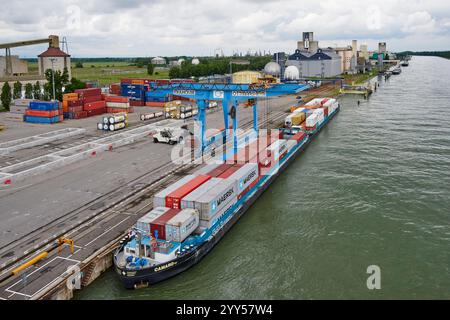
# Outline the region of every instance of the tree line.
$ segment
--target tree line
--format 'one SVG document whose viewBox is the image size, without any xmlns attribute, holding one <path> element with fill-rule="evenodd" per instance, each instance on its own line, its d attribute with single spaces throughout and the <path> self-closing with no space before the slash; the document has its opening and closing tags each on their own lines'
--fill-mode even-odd
<svg viewBox="0 0 450 320">
<path fill-rule="evenodd" d="M 24 86 L 20 81 L 16 81 L 12 86 L 7 82 L 3 85 L 0 97 L 2 108 L 9 112 L 12 100 L 21 98 L 48 101 L 53 100 L 53 83 L 52 70 L 48 68 L 45 72 L 46 83 L 42 86 L 38 80 L 35 84 L 28 83 Z M 59 71 L 54 71 L 55 96 L 55 100 L 62 101 L 64 93 L 71 93 L 78 89 L 82 89 L 86 88 L 86 84 L 83 82 L 75 78 L 69 79 L 69 75 L 66 67 L 63 72 Z M 24 88 L 24 96 L 22 94 Z"/>
<path fill-rule="evenodd" d="M 405 56 L 407 55 L 424 56 L 434 56 L 450 59 L 450 51 L 423 51 L 419 52 L 409 51 L 405 51 L 407 52 L 402 52 L 397 55 Z"/>
<path fill-rule="evenodd" d="M 230 72 L 230 62 L 235 58 L 213 58 L 209 59 L 201 59 L 199 65 L 194 65 L 190 62 L 186 61 L 181 64 L 181 66 L 177 66 L 170 69 L 169 76 L 171 79 L 178 78 L 185 78 L 210 76 L 217 74 L 226 74 Z M 265 56 L 261 57 L 248 57 L 244 58 L 251 64 L 246 65 L 232 64 L 232 71 L 235 72 L 246 70 L 251 70 L 256 71 L 263 70 L 266 64 L 272 60 L 270 56 Z"/>
</svg>

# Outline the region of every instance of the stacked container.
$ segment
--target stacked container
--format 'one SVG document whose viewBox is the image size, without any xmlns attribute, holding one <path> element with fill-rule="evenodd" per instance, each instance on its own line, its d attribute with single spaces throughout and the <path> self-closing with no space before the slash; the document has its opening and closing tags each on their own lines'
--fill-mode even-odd
<svg viewBox="0 0 450 320">
<path fill-rule="evenodd" d="M 190 181 L 195 178 L 195 175 L 189 175 L 184 177 L 175 183 L 171 185 L 163 190 L 159 192 L 154 196 L 154 200 L 153 203 L 154 207 L 165 207 L 166 203 L 166 197 L 171 193 L 184 185 Z"/>
<path fill-rule="evenodd" d="M 58 101 L 47 102 L 45 101 L 34 101 L 29 103 L 29 107 L 25 112 L 24 121 L 31 123 L 50 124 L 57 123 L 63 121 L 62 108 L 60 110 L 60 105 Z"/>
<path fill-rule="evenodd" d="M 108 114 L 109 113 L 132 113 L 134 112 L 133 107 L 130 106 L 130 102 L 129 97 L 113 96 L 105 96 L 105 100 Z"/>
<path fill-rule="evenodd" d="M 200 175 L 195 177 L 191 180 L 166 196 L 166 202 L 165 206 L 169 208 L 180 209 L 181 207 L 181 203 L 182 199 L 206 182 L 212 178 L 209 176 L 204 175 Z"/>
<path fill-rule="evenodd" d="M 166 223 L 165 228 L 166 240 L 169 241 L 181 243 L 191 234 L 198 228 L 199 224 L 199 215 L 197 210 L 191 209 L 186 209 L 181 211 L 175 216 Z"/>
<path fill-rule="evenodd" d="M 312 131 L 316 130 L 318 122 L 318 115 L 314 113 L 310 115 L 309 115 L 307 119 L 306 120 L 306 130 L 308 131 Z"/>
<path fill-rule="evenodd" d="M 121 86 L 121 96 L 125 97 L 129 97 L 129 100 L 130 106 L 145 106 L 145 94 L 148 90 L 149 89 L 148 85 L 144 84 L 133 84 L 132 82 L 136 82 L 136 80 L 131 80 L 130 82 L 132 83 L 124 83 L 122 79 Z"/>
</svg>

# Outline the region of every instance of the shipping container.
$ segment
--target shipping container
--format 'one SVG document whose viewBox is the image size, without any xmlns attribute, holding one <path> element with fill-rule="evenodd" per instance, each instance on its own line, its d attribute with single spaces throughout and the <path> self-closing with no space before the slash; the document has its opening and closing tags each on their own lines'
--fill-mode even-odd
<svg viewBox="0 0 450 320">
<path fill-rule="evenodd" d="M 231 176 L 241 168 L 242 168 L 243 165 L 239 164 L 235 164 L 237 165 L 234 165 L 230 168 L 224 172 L 220 175 L 219 174 L 218 178 L 225 179 L 229 178 Z"/>
<path fill-rule="evenodd" d="M 224 164 L 222 163 L 217 163 L 212 164 L 208 164 L 205 166 L 199 169 L 194 173 L 197 175 L 209 175 L 209 173 L 216 169 L 220 166 Z"/>
<path fill-rule="evenodd" d="M 198 228 L 199 224 L 199 214 L 197 210 L 193 209 L 185 209 L 180 212 L 174 217 L 166 223 L 166 240 L 169 241 L 181 243 L 191 234 Z"/>
<path fill-rule="evenodd" d="M 181 209 L 186 209 L 188 208 L 195 209 L 195 202 L 197 198 L 206 193 L 217 186 L 217 185 L 223 181 L 223 179 L 216 178 L 212 178 L 206 182 L 196 189 L 190 193 L 181 200 Z"/>
<path fill-rule="evenodd" d="M 200 219 L 199 224 L 199 228 L 196 229 L 195 233 L 200 234 L 206 229 L 210 229 L 218 222 L 220 218 L 223 218 L 225 214 L 229 213 L 235 204 L 236 203 L 230 202 L 223 208 L 212 217 L 206 220 L 204 220 Z"/>
<path fill-rule="evenodd" d="M 90 88 L 86 89 L 81 89 L 75 90 L 75 94 L 76 92 L 78 94 L 80 99 L 83 99 L 89 97 L 98 96 L 96 97 L 101 97 L 102 92 L 100 88 Z M 100 99 L 101 101 L 101 98 Z"/>
<path fill-rule="evenodd" d="M 87 103 L 84 106 L 84 111 L 88 111 L 102 109 L 106 109 L 106 105 L 105 101 L 95 101 L 97 102 Z"/>
<path fill-rule="evenodd" d="M 107 95 L 104 100 L 107 102 L 116 103 L 129 103 L 129 99 L 128 97 L 116 96 L 111 95 Z"/>
<path fill-rule="evenodd" d="M 166 198 L 166 207 L 177 209 L 181 209 L 181 203 L 182 199 L 206 182 L 212 178 L 209 176 L 204 175 L 200 175 L 195 177 L 182 186 L 170 193 Z"/>
<path fill-rule="evenodd" d="M 206 175 L 212 176 L 210 177 L 216 178 L 226 171 L 227 170 L 233 166 L 233 164 L 229 164 L 225 163 L 226 164 L 222 164 L 215 169 L 213 170 L 209 173 Z"/>
<path fill-rule="evenodd" d="M 236 203 L 238 194 L 237 189 L 236 182 L 233 180 L 226 179 L 217 184 L 213 189 L 211 189 L 204 194 L 199 197 L 195 200 L 195 207 L 199 212 L 202 220 L 206 220 L 212 218 L 215 214 L 221 210 L 230 203 Z"/>
<path fill-rule="evenodd" d="M 60 115 L 60 111 L 59 110 L 47 111 L 33 110 L 29 109 L 25 111 L 25 115 L 29 116 L 40 117 L 46 117 L 48 118 L 58 116 Z"/>
<path fill-rule="evenodd" d="M 154 196 L 153 205 L 155 207 L 164 207 L 166 202 L 166 198 L 169 194 L 185 184 L 189 181 L 193 179 L 197 175 L 188 175 L 174 183 L 169 186 L 163 190 L 159 192 Z"/>
<path fill-rule="evenodd" d="M 287 149 L 289 153 L 297 144 L 298 144 L 296 140 L 288 140 L 287 143 Z"/>
<path fill-rule="evenodd" d="M 306 119 L 306 127 L 309 128 L 307 127 L 311 128 L 317 125 L 318 121 L 319 118 L 317 114 L 313 113 Z"/>
<path fill-rule="evenodd" d="M 31 123 L 42 124 L 51 124 L 60 122 L 60 120 L 59 116 L 51 117 L 44 117 L 26 116 L 26 115 L 24 116 L 25 122 Z"/>
<path fill-rule="evenodd" d="M 259 178 L 259 168 L 257 164 L 253 163 L 249 163 L 243 166 L 228 178 L 229 180 L 233 180 L 236 182 L 237 194 L 240 195 L 251 185 Z"/>
<path fill-rule="evenodd" d="M 283 154 L 287 149 L 286 147 L 286 143 L 287 141 L 283 139 L 279 139 L 273 143 L 266 149 L 267 151 L 267 157 L 274 157 L 276 158 Z"/>
<path fill-rule="evenodd" d="M 170 210 L 169 208 L 161 207 L 157 207 L 152 210 L 137 221 L 136 226 L 138 230 L 144 233 L 144 235 L 150 235 L 151 228 L 150 225 L 151 223 L 161 216 L 166 213 Z"/>
<path fill-rule="evenodd" d="M 173 218 L 178 214 L 179 214 L 181 210 L 175 209 L 170 209 L 169 207 L 169 210 L 154 220 L 150 223 L 150 229 L 151 233 L 155 238 L 163 240 L 166 240 L 166 226 L 167 222 L 171 220 Z"/>
<path fill-rule="evenodd" d="M 36 101 L 32 101 L 29 105 L 29 109 L 33 110 L 48 111 L 58 110 L 59 108 L 59 104 L 58 102 L 54 102 Z"/>
<path fill-rule="evenodd" d="M 298 132 L 297 134 L 293 135 L 290 139 L 290 140 L 294 140 L 298 143 L 305 139 L 307 136 L 307 134 L 303 132 Z"/>
</svg>

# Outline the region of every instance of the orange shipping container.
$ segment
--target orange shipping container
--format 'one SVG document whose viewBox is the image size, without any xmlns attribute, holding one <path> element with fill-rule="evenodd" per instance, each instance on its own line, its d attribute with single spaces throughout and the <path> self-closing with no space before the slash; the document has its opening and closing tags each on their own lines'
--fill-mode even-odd
<svg viewBox="0 0 450 320">
<path fill-rule="evenodd" d="M 144 80 L 137 79 L 133 79 L 132 82 L 133 85 L 143 85 L 145 84 Z"/>
<path fill-rule="evenodd" d="M 25 114 L 29 116 L 40 117 L 46 117 L 48 118 L 60 115 L 60 111 L 58 110 L 47 111 L 35 110 L 33 110 L 29 109 L 25 111 Z"/>
<path fill-rule="evenodd" d="M 63 101 L 73 101 L 78 100 L 78 94 L 76 93 L 71 93 L 67 94 L 64 94 L 63 97 Z"/>
</svg>

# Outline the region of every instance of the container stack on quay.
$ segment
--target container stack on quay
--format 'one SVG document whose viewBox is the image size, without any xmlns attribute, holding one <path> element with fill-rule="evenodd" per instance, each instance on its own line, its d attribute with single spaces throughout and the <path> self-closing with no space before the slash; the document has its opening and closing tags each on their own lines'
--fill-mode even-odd
<svg viewBox="0 0 450 320">
<path fill-rule="evenodd" d="M 52 102 L 44 101 L 33 101 L 29 103 L 29 107 L 25 112 L 24 121 L 29 123 L 46 124 L 51 124 L 61 122 L 63 121 L 63 116 L 62 107 L 58 101 L 50 101 Z"/>
<path fill-rule="evenodd" d="M 134 111 L 133 107 L 130 104 L 130 98 L 128 97 L 117 96 L 109 95 L 110 96 L 105 96 L 106 107 L 108 113 L 133 113 Z"/>
<path fill-rule="evenodd" d="M 90 88 L 86 89 L 81 89 L 77 90 L 73 93 L 63 94 L 63 110 L 65 119 L 81 119 L 89 117 L 96 116 L 106 113 L 106 103 L 102 94 L 101 89 L 95 88 Z"/>
<path fill-rule="evenodd" d="M 126 113 L 122 113 L 120 114 L 114 114 L 106 116 L 103 117 L 102 122 L 97 124 L 97 128 L 98 130 L 109 131 L 118 131 L 128 127 L 128 114 Z"/>
</svg>

